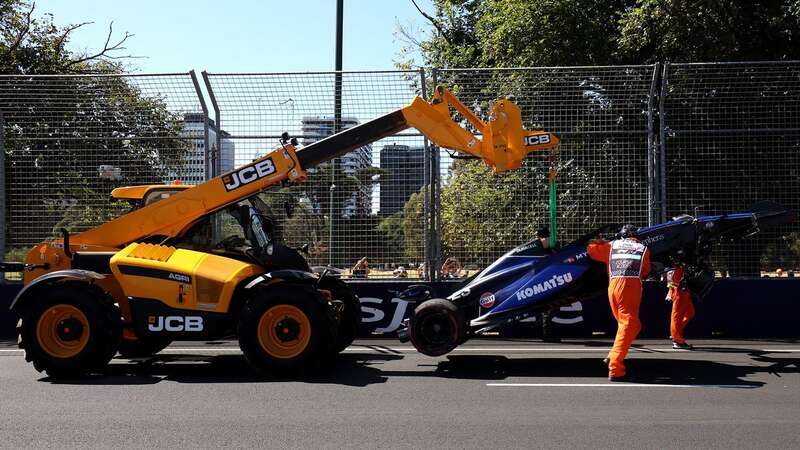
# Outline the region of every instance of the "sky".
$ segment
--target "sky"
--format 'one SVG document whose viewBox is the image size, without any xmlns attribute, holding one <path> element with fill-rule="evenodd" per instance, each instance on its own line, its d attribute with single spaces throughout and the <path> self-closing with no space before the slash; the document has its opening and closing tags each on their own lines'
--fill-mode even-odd
<svg viewBox="0 0 800 450">
<path fill-rule="evenodd" d="M 147 58 L 131 60 L 133 71 L 142 73 L 185 72 L 192 69 L 213 72 L 296 72 L 333 70 L 335 62 L 335 22 L 336 0 L 191 0 L 103 0 L 40 0 L 37 4 L 38 13 L 52 13 L 57 25 L 93 21 L 72 34 L 70 45 L 71 50 L 96 50 L 105 40 L 109 23 L 113 21 L 116 36 L 122 37 L 126 31 L 135 35 L 126 42 L 127 53 Z M 395 35 L 398 25 L 410 26 L 419 31 L 427 29 L 427 21 L 419 13 L 410 0 L 344 0 L 343 70 L 379 70 L 392 69 L 402 44 Z M 416 0 L 422 9 L 429 13 L 433 11 L 431 0 Z"/>
</svg>

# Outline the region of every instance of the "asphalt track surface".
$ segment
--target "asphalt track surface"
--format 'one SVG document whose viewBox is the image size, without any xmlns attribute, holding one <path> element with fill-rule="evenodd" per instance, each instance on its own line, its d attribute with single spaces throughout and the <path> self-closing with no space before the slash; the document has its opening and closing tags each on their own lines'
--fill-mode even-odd
<svg viewBox="0 0 800 450">
<path fill-rule="evenodd" d="M 154 358 L 136 360 L 114 359 L 105 375 L 58 382 L 34 371 L 11 342 L 0 347 L 0 448 L 101 448 L 388 448 L 800 448 L 800 341 L 697 341 L 693 352 L 671 350 L 666 341 L 641 341 L 628 362 L 630 383 L 609 383 L 601 360 L 610 345 L 609 339 L 548 344 L 532 340 L 474 340 L 446 357 L 430 358 L 415 353 L 409 345 L 387 340 L 362 340 L 346 350 L 330 371 L 300 380 L 260 378 L 250 372 L 234 342 L 176 343 Z"/>
</svg>

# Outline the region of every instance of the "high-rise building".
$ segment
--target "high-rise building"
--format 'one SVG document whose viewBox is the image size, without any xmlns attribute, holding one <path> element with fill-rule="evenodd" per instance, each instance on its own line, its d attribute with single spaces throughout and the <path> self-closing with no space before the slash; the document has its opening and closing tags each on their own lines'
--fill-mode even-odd
<svg viewBox="0 0 800 450">
<path fill-rule="evenodd" d="M 424 160 L 425 154 L 424 147 L 411 147 L 407 145 L 390 144 L 383 147 L 380 152 L 380 167 L 389 173 L 381 177 L 380 184 L 380 215 L 389 215 L 402 210 L 405 204 L 413 193 L 418 192 L 424 184 Z"/>
<path fill-rule="evenodd" d="M 176 172 L 170 172 L 165 182 L 169 183 L 179 178 L 183 183 L 195 185 L 200 184 L 210 177 L 211 173 L 210 168 L 206 168 L 206 159 L 204 119 L 203 114 L 195 113 L 186 113 L 184 117 L 184 124 L 180 136 L 189 140 L 189 149 L 184 158 L 184 164 Z M 235 153 L 235 146 L 229 133 L 221 129 L 220 136 L 221 151 L 219 152 L 221 173 L 234 169 Z M 218 131 L 214 120 L 208 118 L 205 123 L 208 127 L 208 143 L 212 151 L 216 150 L 217 133 Z"/>
<path fill-rule="evenodd" d="M 235 146 L 230 134 L 224 130 L 219 130 L 220 138 L 221 152 L 219 153 L 220 157 L 220 174 L 232 171 L 235 167 Z"/>
<path fill-rule="evenodd" d="M 334 118 L 329 116 L 307 116 L 302 119 L 302 130 L 303 138 L 301 143 L 305 146 L 334 134 Z M 348 218 L 370 214 L 371 207 L 372 187 L 370 183 L 356 187 L 357 190 L 349 193 L 341 212 L 342 216 Z M 361 169 L 372 166 L 372 145 L 368 144 L 352 151 L 337 159 L 339 168 L 338 172 L 348 176 L 354 176 Z M 356 126 L 360 123 L 356 118 L 345 117 L 341 119 L 342 130 Z M 331 163 L 324 163 L 314 168 L 305 169 L 311 174 L 315 173 L 319 168 L 326 167 Z M 348 195 L 348 193 L 335 193 L 335 195 Z M 323 192 L 319 192 L 314 195 L 323 195 Z"/>
</svg>

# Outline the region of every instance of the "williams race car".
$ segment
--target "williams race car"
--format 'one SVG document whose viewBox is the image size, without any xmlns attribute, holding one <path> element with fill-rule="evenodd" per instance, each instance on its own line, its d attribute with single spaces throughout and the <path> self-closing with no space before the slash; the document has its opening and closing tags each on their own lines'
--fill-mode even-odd
<svg viewBox="0 0 800 450">
<path fill-rule="evenodd" d="M 613 236 L 612 230 L 619 230 L 620 225 L 615 224 L 598 228 L 569 244 L 549 253 L 537 239 L 509 251 L 447 298 L 431 298 L 431 290 L 423 285 L 412 286 L 399 297 L 419 304 L 397 333 L 402 341 L 410 340 L 418 351 L 429 356 L 438 356 L 448 353 L 477 333 L 497 329 L 549 310 L 601 294 L 609 285 L 604 265 L 588 258 L 587 245 L 593 239 Z M 702 298 L 712 287 L 714 276 L 709 257 L 714 243 L 746 238 L 768 227 L 792 222 L 793 214 L 782 206 L 769 202 L 762 202 L 751 208 L 752 212 L 700 217 L 682 216 L 668 222 L 639 229 L 637 235 L 651 252 L 651 277 L 676 264 L 682 264 L 686 271 L 687 287 L 695 297 Z"/>
</svg>

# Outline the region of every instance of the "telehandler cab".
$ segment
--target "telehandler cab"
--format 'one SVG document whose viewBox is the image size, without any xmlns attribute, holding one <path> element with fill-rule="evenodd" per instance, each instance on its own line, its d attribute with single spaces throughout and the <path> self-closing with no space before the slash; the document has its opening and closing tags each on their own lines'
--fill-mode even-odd
<svg viewBox="0 0 800 450">
<path fill-rule="evenodd" d="M 62 229 L 63 238 L 35 245 L 22 264 L 5 264 L 6 270 L 24 270 L 24 287 L 10 307 L 18 314 L 19 345 L 35 369 L 53 376 L 71 376 L 102 370 L 118 351 L 125 356 L 148 356 L 161 350 L 173 340 L 208 340 L 236 334 L 247 361 L 259 372 L 297 372 L 326 360 L 352 343 L 361 320 L 359 300 L 342 280 L 324 273 L 315 275 L 299 252 L 276 241 L 269 210 L 257 194 L 280 183 L 305 181 L 307 169 L 410 127 L 416 128 L 435 144 L 482 159 L 497 172 L 518 168 L 529 152 L 558 146 L 558 137 L 544 131 L 524 131 L 519 108 L 508 99 L 496 102 L 485 123 L 447 90 L 438 86 L 430 103 L 418 97 L 403 108 L 296 150 L 296 141 L 285 136 L 277 149 L 250 163 L 196 186 L 165 185 L 118 188 L 111 195 L 137 202 L 137 209 L 74 236 Z M 461 127 L 451 116 L 451 106 L 478 131 L 474 134 Z M 215 242 L 215 224 L 223 220 L 228 235 Z"/>
</svg>

